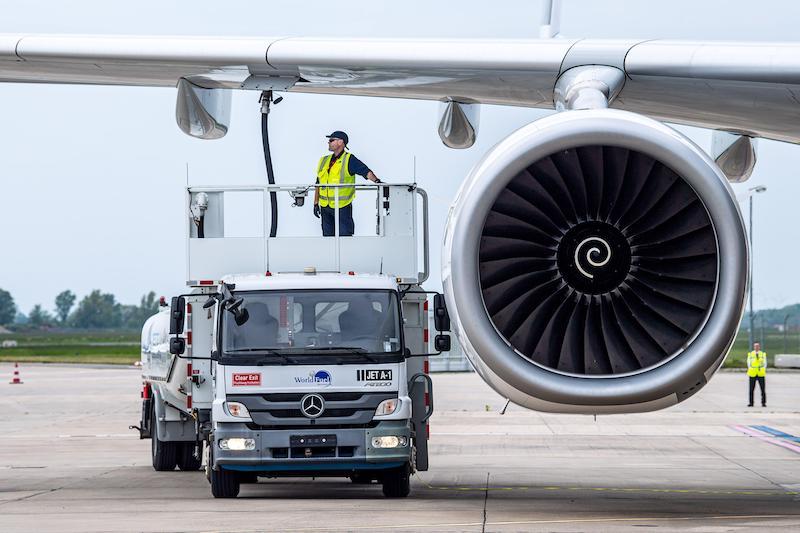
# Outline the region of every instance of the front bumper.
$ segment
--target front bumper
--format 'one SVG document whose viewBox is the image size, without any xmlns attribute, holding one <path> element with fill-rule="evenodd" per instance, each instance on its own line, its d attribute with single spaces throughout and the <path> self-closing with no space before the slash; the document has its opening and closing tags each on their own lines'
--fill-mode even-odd
<svg viewBox="0 0 800 533">
<path fill-rule="evenodd" d="M 277 475 L 318 475 L 323 474 L 334 475 L 363 470 L 378 470 L 398 467 L 410 462 L 412 446 L 410 440 L 410 424 L 408 420 L 382 421 L 372 428 L 318 429 L 288 429 L 250 430 L 245 423 L 218 423 L 214 431 L 213 468 L 270 473 Z M 336 435 L 336 446 L 314 446 L 307 449 L 301 446 L 291 446 L 290 437 L 299 436 Z M 237 438 L 255 439 L 255 449 L 238 451 L 224 450 L 219 447 L 220 439 Z M 374 436 L 406 436 L 407 446 L 395 448 L 372 448 L 371 441 Z"/>
</svg>

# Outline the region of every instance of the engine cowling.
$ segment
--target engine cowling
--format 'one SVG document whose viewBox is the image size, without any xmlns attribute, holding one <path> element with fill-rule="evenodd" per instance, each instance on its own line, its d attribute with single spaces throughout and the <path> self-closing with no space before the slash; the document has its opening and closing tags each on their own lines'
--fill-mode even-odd
<svg viewBox="0 0 800 533">
<path fill-rule="evenodd" d="M 742 218 L 725 177 L 711 159 L 683 135 L 661 123 L 636 114 L 615 110 L 593 110 L 558 113 L 523 127 L 495 146 L 469 173 L 451 209 L 446 232 L 443 262 L 444 289 L 456 336 L 476 370 L 499 393 L 518 405 L 550 412 L 605 413 L 649 411 L 673 405 L 697 392 L 719 367 L 733 342 L 743 311 L 747 284 L 748 254 Z"/>
</svg>

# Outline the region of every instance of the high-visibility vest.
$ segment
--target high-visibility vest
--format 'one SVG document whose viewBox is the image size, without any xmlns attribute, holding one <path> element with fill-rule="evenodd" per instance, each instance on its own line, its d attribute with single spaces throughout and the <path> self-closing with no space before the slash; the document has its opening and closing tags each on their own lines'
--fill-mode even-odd
<svg viewBox="0 0 800 533">
<path fill-rule="evenodd" d="M 321 186 L 319 190 L 319 205 L 322 207 L 335 207 L 337 190 L 338 190 L 338 207 L 341 208 L 350 204 L 353 200 L 355 196 L 355 175 L 349 173 L 349 161 L 351 154 L 345 151 L 341 155 L 331 166 L 329 163 L 334 154 L 324 156 L 320 159 L 317 176 L 318 182 Z M 323 185 L 334 185 L 336 184 L 344 184 L 353 186 L 329 188 Z"/>
<path fill-rule="evenodd" d="M 765 377 L 766 373 L 767 360 L 767 356 L 766 352 L 760 351 L 758 352 L 752 351 L 747 354 L 747 364 L 748 368 L 747 373 L 749 377 Z"/>
</svg>

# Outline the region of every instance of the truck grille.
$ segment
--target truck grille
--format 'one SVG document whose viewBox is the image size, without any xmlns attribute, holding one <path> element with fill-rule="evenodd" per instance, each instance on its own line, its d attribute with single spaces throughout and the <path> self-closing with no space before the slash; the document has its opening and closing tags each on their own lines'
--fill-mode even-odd
<svg viewBox="0 0 800 533">
<path fill-rule="evenodd" d="M 275 428 L 280 427 L 314 427 L 331 426 L 352 427 L 369 425 L 372 421 L 375 410 L 382 401 L 397 396 L 396 392 L 365 393 L 357 392 L 317 392 L 325 400 L 325 410 L 316 420 L 305 417 L 300 409 L 300 401 L 307 393 L 279 393 L 244 395 L 229 395 L 226 399 L 244 404 L 250 413 L 255 426 Z"/>
<path fill-rule="evenodd" d="M 364 393 L 356 392 L 336 392 L 334 393 L 318 393 L 326 402 L 331 401 L 356 401 L 360 399 L 364 396 Z M 270 402 L 300 402 L 302 398 L 308 393 L 274 393 L 261 395 L 261 397 Z"/>
</svg>

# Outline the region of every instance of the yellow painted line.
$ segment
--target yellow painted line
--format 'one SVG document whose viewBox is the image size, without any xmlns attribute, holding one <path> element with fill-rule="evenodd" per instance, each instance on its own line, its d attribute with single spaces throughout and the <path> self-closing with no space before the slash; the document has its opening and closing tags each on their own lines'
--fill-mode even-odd
<svg viewBox="0 0 800 533">
<path fill-rule="evenodd" d="M 487 522 L 486 526 L 517 525 L 555 524 L 559 523 L 563 524 L 578 523 L 628 522 L 650 521 L 651 522 L 656 521 L 660 522 L 669 521 L 724 520 L 733 520 L 740 519 L 744 520 L 761 519 L 772 519 L 793 518 L 800 519 L 800 514 L 791 514 L 787 515 L 715 515 L 705 516 L 657 517 L 622 517 L 571 519 L 534 520 L 516 521 Z"/>
<path fill-rule="evenodd" d="M 573 519 L 555 519 L 508 521 L 487 521 L 485 526 L 541 525 L 552 524 L 610 523 L 621 522 L 658 522 L 681 521 L 714 520 L 729 520 L 784 519 L 791 518 L 800 519 L 800 514 L 785 514 L 781 515 L 720 515 L 672 516 L 614 517 L 583 518 Z M 290 532 L 315 531 L 341 531 L 374 530 L 380 531 L 398 529 L 433 529 L 449 527 L 481 527 L 483 522 L 460 522 L 458 523 L 423 523 L 356 526 L 351 525 L 334 527 L 335 526 L 305 527 L 293 529 L 280 528 L 281 531 Z M 264 530 L 263 529 L 251 529 L 225 530 L 231 533 L 251 533 Z"/>
<path fill-rule="evenodd" d="M 547 486 L 537 487 L 521 486 L 515 487 L 503 486 L 493 487 L 467 486 L 445 485 L 432 485 L 424 480 L 417 473 L 417 477 L 426 488 L 433 490 L 467 492 L 506 491 L 534 491 L 538 490 L 557 491 L 579 491 L 644 493 L 667 494 L 696 494 L 719 495 L 766 496 L 795 496 L 800 495 L 800 491 L 770 491 L 736 490 L 693 489 L 671 488 L 600 487 L 562 486 Z"/>
</svg>

